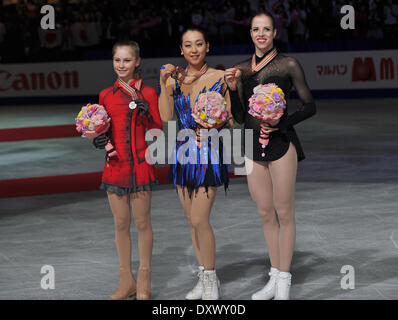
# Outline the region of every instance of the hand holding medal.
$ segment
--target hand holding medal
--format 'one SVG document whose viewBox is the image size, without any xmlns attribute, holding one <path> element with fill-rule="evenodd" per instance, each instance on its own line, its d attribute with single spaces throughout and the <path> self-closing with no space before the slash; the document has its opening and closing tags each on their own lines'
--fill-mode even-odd
<svg viewBox="0 0 398 320">
<path fill-rule="evenodd" d="M 165 85 L 168 78 L 171 77 L 179 81 L 183 81 L 185 77 L 185 70 L 179 66 L 175 66 L 171 64 L 165 64 L 167 65 L 163 65 L 160 69 L 160 80 L 161 84 Z"/>
<path fill-rule="evenodd" d="M 224 75 L 225 81 L 229 88 L 230 89 L 233 91 L 237 90 L 237 78 L 239 78 L 240 77 L 242 73 L 240 68 L 236 67 L 232 68 L 230 68 L 225 70 L 225 74 Z"/>
<path fill-rule="evenodd" d="M 170 64 L 163 65 L 160 69 L 160 81 L 164 86 L 169 76 L 181 83 L 187 84 L 191 84 L 201 77 L 204 73 L 205 74 L 208 69 L 208 64 L 205 62 L 200 70 L 194 74 L 188 76 L 188 69 L 185 69 L 181 67 Z M 187 77 L 189 81 L 184 81 Z"/>
<path fill-rule="evenodd" d="M 276 48 L 275 48 L 257 64 L 256 63 L 255 55 L 252 56 L 252 63 L 251 70 L 246 70 L 239 67 L 230 68 L 225 70 L 225 76 L 224 74 L 225 81 L 228 86 L 230 90 L 234 91 L 237 90 L 237 78 L 241 77 L 243 75 L 242 74 L 246 76 L 251 76 L 253 75 L 260 70 L 270 62 L 272 61 L 272 60 L 278 53 Z"/>
<path fill-rule="evenodd" d="M 186 71 L 182 68 L 178 66 L 175 69 L 175 70 L 171 75 L 172 78 L 180 82 L 183 82 L 186 76 Z"/>
</svg>

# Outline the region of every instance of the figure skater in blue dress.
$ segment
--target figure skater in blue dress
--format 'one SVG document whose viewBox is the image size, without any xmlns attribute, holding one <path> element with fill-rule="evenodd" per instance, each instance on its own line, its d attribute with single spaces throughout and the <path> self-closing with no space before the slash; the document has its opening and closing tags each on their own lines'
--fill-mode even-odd
<svg viewBox="0 0 398 320">
<path fill-rule="evenodd" d="M 228 119 L 218 130 L 234 124 L 230 109 L 230 100 L 228 91 L 224 82 L 224 71 L 210 68 L 205 61 L 206 55 L 209 50 L 209 44 L 203 31 L 193 28 L 183 31 L 180 47 L 181 52 L 188 64 L 185 70 L 171 64 L 163 65 L 160 71 L 160 82 L 159 109 L 162 120 L 166 122 L 171 121 L 175 112 L 178 123 L 178 130 L 190 129 L 194 136 L 181 141 L 177 140 L 175 154 L 175 164 L 170 164 L 170 177 L 175 185 L 182 205 L 187 215 L 191 230 L 192 240 L 199 266 L 198 274 L 199 280 L 194 288 L 186 295 L 186 299 L 193 300 L 215 300 L 220 298 L 220 283 L 215 270 L 215 237 L 209 220 L 211 210 L 216 194 L 217 187 L 223 185 L 226 190 L 229 182 L 228 173 L 228 167 L 223 158 L 223 147 L 221 141 L 218 137 L 218 147 L 209 137 L 205 137 L 199 130 L 204 128 L 198 124 L 191 115 L 191 108 L 200 93 L 208 91 L 216 91 L 223 95 L 227 103 Z M 206 138 L 208 142 L 207 148 L 202 146 L 202 153 L 196 142 Z M 188 157 L 187 164 L 183 161 Z M 205 127 L 210 130 L 210 125 Z"/>
</svg>

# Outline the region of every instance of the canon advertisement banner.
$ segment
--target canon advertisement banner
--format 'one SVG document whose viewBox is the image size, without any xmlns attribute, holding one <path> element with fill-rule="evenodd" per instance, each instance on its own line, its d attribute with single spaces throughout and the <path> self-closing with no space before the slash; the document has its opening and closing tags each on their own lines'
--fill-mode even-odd
<svg viewBox="0 0 398 320">
<path fill-rule="evenodd" d="M 89 61 L 87 62 L 73 62 L 51 63 L 18 64 L 0 65 L 0 97 L 26 97 L 49 96 L 67 96 L 92 95 L 99 92 L 99 88 L 109 86 L 110 79 L 114 78 L 111 61 Z"/>
<path fill-rule="evenodd" d="M 12 64 L 0 65 L 0 98 L 25 97 L 65 96 L 77 96 L 96 95 L 103 89 L 112 85 L 115 79 L 111 60 L 102 60 L 100 61 L 90 61 L 51 63 L 19 64 Z M 373 51 L 332 52 L 322 53 L 304 53 L 288 54 L 298 59 L 304 70 L 309 85 L 312 90 L 385 89 L 398 88 L 398 50 L 377 50 Z M 144 59 L 140 68 L 142 74 L 147 85 L 158 88 L 159 69 L 164 64 L 169 63 L 181 66 L 185 66 L 184 58 L 166 58 Z M 207 60 L 210 66 L 222 69 L 230 67 L 243 60 L 247 59 L 250 55 L 230 55 L 228 56 L 208 56 Z"/>
</svg>

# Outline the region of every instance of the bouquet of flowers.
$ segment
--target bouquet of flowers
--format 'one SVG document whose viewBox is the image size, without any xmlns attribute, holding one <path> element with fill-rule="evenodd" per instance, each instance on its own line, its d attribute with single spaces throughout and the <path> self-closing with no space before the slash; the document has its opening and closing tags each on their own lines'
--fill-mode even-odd
<svg viewBox="0 0 398 320">
<path fill-rule="evenodd" d="M 284 92 L 274 83 L 263 84 L 265 85 L 260 84 L 253 89 L 253 95 L 249 99 L 249 109 L 248 113 L 257 119 L 265 121 L 276 120 L 282 117 L 283 113 L 286 108 L 286 102 Z M 267 135 L 265 135 L 265 139 L 260 136 L 259 141 L 263 146 L 268 144 L 269 140 Z"/>
<path fill-rule="evenodd" d="M 110 126 L 110 118 L 105 109 L 102 105 L 94 104 L 88 104 L 82 107 L 76 118 L 76 130 L 80 133 L 82 133 L 82 137 L 86 137 L 90 139 L 93 139 L 106 132 L 107 132 Z M 117 152 L 115 150 L 109 139 L 105 147 L 108 157 L 116 156 Z"/>
<path fill-rule="evenodd" d="M 218 92 L 214 91 L 210 91 L 206 92 L 202 92 L 198 97 L 193 106 L 192 111 L 192 116 L 196 122 L 205 128 L 215 128 L 221 125 L 226 121 L 228 117 L 228 113 L 226 109 L 226 101 L 222 95 Z"/>
<path fill-rule="evenodd" d="M 228 113 L 226 109 L 226 102 L 224 98 L 220 93 L 213 91 L 208 91 L 200 94 L 192 109 L 192 116 L 196 122 L 202 125 L 207 124 L 206 128 L 212 126 L 216 127 L 226 121 L 228 116 Z"/>
</svg>

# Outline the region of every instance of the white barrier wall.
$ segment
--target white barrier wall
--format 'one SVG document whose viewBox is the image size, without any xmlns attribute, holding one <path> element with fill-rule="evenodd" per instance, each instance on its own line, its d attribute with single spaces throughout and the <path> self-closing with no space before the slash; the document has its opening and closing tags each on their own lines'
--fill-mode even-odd
<svg viewBox="0 0 398 320">
<path fill-rule="evenodd" d="M 95 61 L 64 62 L 56 63 L 12 64 L 0 65 L 0 98 L 23 97 L 67 96 L 96 95 L 101 90 L 112 85 L 115 79 L 112 67 L 112 61 L 108 60 Z M 302 53 L 288 54 L 298 59 L 304 70 L 311 90 L 379 89 L 398 88 L 398 50 L 375 50 L 366 51 Z M 159 69 L 163 64 L 168 63 L 185 66 L 184 58 L 166 58 L 144 59 L 140 68 L 143 74 L 145 83 L 156 88 L 158 83 Z M 211 66 L 231 67 L 238 62 L 249 58 L 249 55 L 230 55 L 226 56 L 208 56 L 207 60 Z"/>
<path fill-rule="evenodd" d="M 398 50 L 376 50 L 372 51 L 356 51 L 338 52 L 316 53 L 309 53 L 291 54 L 300 61 L 305 71 L 307 79 L 311 89 L 318 90 L 364 89 L 383 89 L 398 88 Z"/>
</svg>

